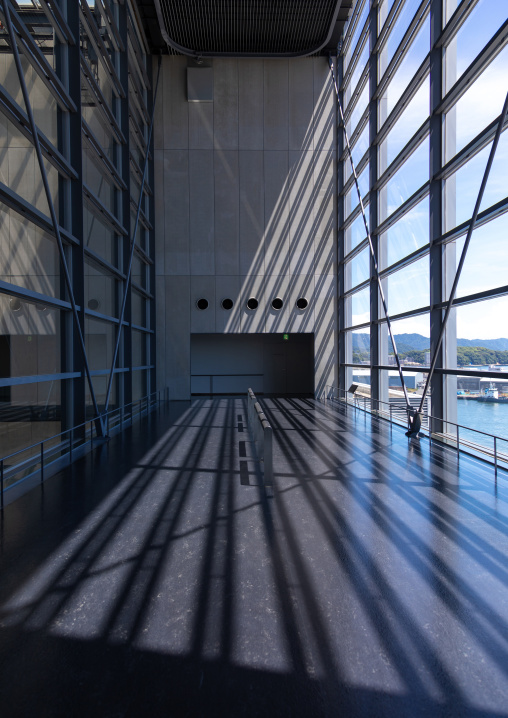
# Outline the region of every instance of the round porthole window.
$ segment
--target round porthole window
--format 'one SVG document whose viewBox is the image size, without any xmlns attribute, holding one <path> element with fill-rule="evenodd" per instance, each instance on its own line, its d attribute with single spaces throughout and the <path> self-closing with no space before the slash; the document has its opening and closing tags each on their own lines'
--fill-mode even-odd
<svg viewBox="0 0 508 718">
<path fill-rule="evenodd" d="M 278 310 L 282 309 L 283 305 L 283 300 L 279 297 L 275 297 L 272 302 L 271 305 L 274 310 Z"/>
<path fill-rule="evenodd" d="M 257 299 L 253 297 L 252 297 L 248 299 L 247 303 L 247 307 L 249 310 L 253 310 L 257 309 L 259 303 Z"/>
<path fill-rule="evenodd" d="M 89 300 L 87 304 L 89 309 L 96 311 L 99 309 L 100 305 L 99 299 L 93 298 L 89 299 Z"/>
<path fill-rule="evenodd" d="M 21 302 L 18 297 L 13 297 L 9 300 L 9 304 L 11 311 L 16 312 L 20 310 L 21 308 Z"/>
<path fill-rule="evenodd" d="M 301 297 L 297 299 L 296 304 L 297 308 L 301 310 L 303 310 L 307 308 L 308 304 L 308 300 L 304 297 Z"/>
<path fill-rule="evenodd" d="M 199 298 L 201 299 L 197 300 L 196 305 L 199 310 L 205 310 L 208 308 L 209 304 L 208 300 L 204 298 Z"/>
<path fill-rule="evenodd" d="M 224 310 L 231 310 L 233 306 L 233 300 L 229 298 L 226 298 L 222 300 L 221 305 Z"/>
</svg>

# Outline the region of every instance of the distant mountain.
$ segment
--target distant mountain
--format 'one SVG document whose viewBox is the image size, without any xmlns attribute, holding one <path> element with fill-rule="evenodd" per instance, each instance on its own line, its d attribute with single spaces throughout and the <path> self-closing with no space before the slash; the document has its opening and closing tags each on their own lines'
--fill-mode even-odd
<svg viewBox="0 0 508 718">
<path fill-rule="evenodd" d="M 401 354 L 413 350 L 424 351 L 428 351 L 430 347 L 430 339 L 417 333 L 410 334 L 406 333 L 404 334 L 396 334 L 395 339 L 398 351 Z M 508 338 L 486 339 L 476 339 L 472 340 L 459 338 L 457 341 L 457 346 L 468 347 L 481 347 L 498 351 L 504 351 L 508 350 Z M 355 334 L 353 336 L 353 351 L 368 351 L 370 344 L 369 333 Z"/>
<path fill-rule="evenodd" d="M 495 339 L 476 339 L 472 340 L 464 339 L 457 339 L 457 346 L 470 347 L 483 347 L 489 349 L 500 351 L 504 351 L 508 350 L 508 339 L 504 338 L 499 338 Z"/>
</svg>

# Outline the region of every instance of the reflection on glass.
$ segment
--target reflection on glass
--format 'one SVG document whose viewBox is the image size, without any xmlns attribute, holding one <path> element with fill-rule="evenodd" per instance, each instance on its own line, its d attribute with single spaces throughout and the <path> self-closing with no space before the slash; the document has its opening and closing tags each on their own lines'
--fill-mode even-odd
<svg viewBox="0 0 508 718">
<path fill-rule="evenodd" d="M 429 103 L 430 81 L 428 75 L 424 82 L 398 120 L 390 131 L 386 138 L 379 147 L 379 173 L 382 174 L 404 147 L 423 123 L 429 114 Z"/>
<path fill-rule="evenodd" d="M 117 282 L 115 278 L 97 265 L 85 261 L 85 301 L 87 308 L 109 316 L 116 316 L 117 310 L 117 304 L 116 300 L 117 290 Z"/>
<path fill-rule="evenodd" d="M 456 293 L 457 297 L 465 296 L 508 285 L 508 278 L 505 262 L 499 259 L 507 257 L 508 214 L 504 214 L 484 225 L 475 229 L 471 238 Z M 456 241 L 456 264 L 459 262 L 465 240 L 465 236 Z"/>
<path fill-rule="evenodd" d="M 380 221 L 384 221 L 389 216 L 420 188 L 429 179 L 429 141 L 427 137 L 388 181 L 379 192 L 379 211 Z"/>
<path fill-rule="evenodd" d="M 369 83 L 367 81 L 355 105 L 350 118 L 349 119 L 346 124 L 346 129 L 350 139 L 357 126 L 367 107 L 369 98 L 368 94 L 369 88 Z"/>
<path fill-rule="evenodd" d="M 349 86 L 351 94 L 352 95 L 356 89 L 361 76 L 365 69 L 366 65 L 368 61 L 369 51 L 369 44 L 367 40 L 363 49 L 353 72 Z"/>
<path fill-rule="evenodd" d="M 87 317 L 85 320 L 85 343 L 89 365 L 91 370 L 109 370 L 111 365 L 113 354 L 113 343 L 115 339 L 115 328 L 112 324 Z"/>
<path fill-rule="evenodd" d="M 143 332 L 136 330 L 132 330 L 132 361 L 133 367 L 140 366 L 145 366 L 147 363 L 147 337 L 148 335 Z"/>
<path fill-rule="evenodd" d="M 508 88 L 508 74 L 506 70 L 508 63 L 508 46 L 498 56 L 469 88 L 466 92 L 446 115 L 445 140 L 445 156 L 446 162 L 469 143 L 473 138 L 498 117 L 501 112 Z"/>
<path fill-rule="evenodd" d="M 147 310 L 146 312 L 147 303 L 144 297 L 133 290 L 131 296 L 131 307 L 132 323 L 139 326 L 147 327 L 148 325 Z"/>
<path fill-rule="evenodd" d="M 428 196 L 402 217 L 384 233 L 381 235 L 380 250 L 380 267 L 385 268 L 400 260 L 429 242 L 429 200 Z"/>
<path fill-rule="evenodd" d="M 147 390 L 148 372 L 145 370 L 141 370 L 139 371 L 133 371 L 132 376 L 132 397 L 133 401 L 137 401 L 143 398 L 147 395 Z"/>
<path fill-rule="evenodd" d="M 103 223 L 97 213 L 93 213 L 86 204 L 83 205 L 84 225 L 84 236 L 85 246 L 116 266 L 118 260 L 116 250 L 116 243 L 117 241 L 115 233 L 107 226 Z"/>
</svg>

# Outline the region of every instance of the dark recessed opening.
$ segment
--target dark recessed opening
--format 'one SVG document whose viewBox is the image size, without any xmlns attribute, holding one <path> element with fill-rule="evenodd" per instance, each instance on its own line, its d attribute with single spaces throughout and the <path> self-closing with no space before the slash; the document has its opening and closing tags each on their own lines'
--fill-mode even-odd
<svg viewBox="0 0 508 718">
<path fill-rule="evenodd" d="M 21 308 L 21 302 L 19 298 L 13 297 L 9 300 L 9 305 L 11 310 L 15 312 L 15 311 L 19 311 Z"/>
<path fill-rule="evenodd" d="M 231 310 L 233 306 L 233 300 L 229 298 L 226 298 L 222 300 L 221 305 L 224 310 Z"/>
<path fill-rule="evenodd" d="M 89 299 L 89 300 L 87 304 L 89 309 L 96 311 L 99 309 L 100 305 L 99 299 L 93 298 Z"/>
<path fill-rule="evenodd" d="M 274 310 L 278 310 L 282 309 L 283 305 L 283 300 L 279 297 L 275 297 L 272 302 L 272 307 Z"/>
<path fill-rule="evenodd" d="M 248 299 L 247 303 L 247 307 L 249 310 L 253 310 L 257 309 L 258 305 L 259 304 L 257 299 L 252 297 Z"/>
<path fill-rule="evenodd" d="M 209 304 L 208 300 L 204 298 L 200 298 L 196 303 L 197 308 L 201 310 L 205 310 L 208 308 Z"/>
<path fill-rule="evenodd" d="M 308 304 L 308 300 L 304 297 L 301 297 L 297 299 L 296 304 L 297 308 L 301 310 L 303 310 L 307 308 Z"/>
</svg>

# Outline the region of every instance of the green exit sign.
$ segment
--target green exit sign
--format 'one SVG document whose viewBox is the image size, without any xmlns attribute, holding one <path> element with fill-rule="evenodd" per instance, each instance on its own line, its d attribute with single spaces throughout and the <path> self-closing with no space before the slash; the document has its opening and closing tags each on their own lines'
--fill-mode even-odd
<svg viewBox="0 0 508 718">
<path fill-rule="evenodd" d="M 289 334 L 283 334 L 283 340 L 288 341 L 289 339 Z"/>
</svg>

